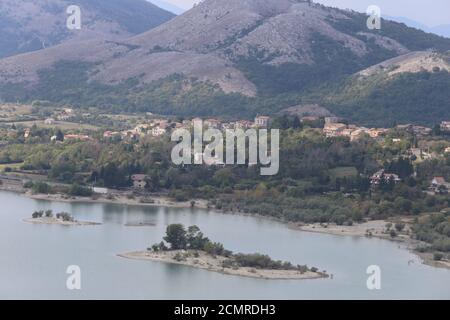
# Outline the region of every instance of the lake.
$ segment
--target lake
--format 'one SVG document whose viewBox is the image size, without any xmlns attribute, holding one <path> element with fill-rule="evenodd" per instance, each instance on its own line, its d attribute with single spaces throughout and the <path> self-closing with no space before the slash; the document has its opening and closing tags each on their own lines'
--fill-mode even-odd
<svg viewBox="0 0 450 320">
<path fill-rule="evenodd" d="M 128 206 L 117 204 L 85 203 L 64 203 L 30 199 L 18 194 L 0 191 L 0 298 L 5 299 L 220 299 L 450 299 L 450 270 L 435 268 L 421 264 L 419 258 L 397 244 L 386 240 L 336 236 L 291 230 L 281 223 L 259 218 L 218 213 L 211 210 Z M 209 239 L 223 243 L 225 247 L 236 252 L 252 253 L 257 252 L 268 254 L 273 258 L 316 267 L 333 275 L 333 279 L 291 281 L 263 280 L 224 275 L 190 267 L 153 262 L 128 260 L 115 256 L 120 253 L 145 249 L 155 242 L 161 242 L 167 224 L 182 223 L 186 225 L 198 225 Z M 26 223 L 21 220 L 30 217 L 33 211 L 51 209 L 55 212 L 67 211 L 79 220 L 102 222 L 101 226 L 82 226 L 38 225 Z M 371 265 L 378 265 L 381 269 L 381 290 L 368 291 L 366 268 Z M 78 265 L 81 269 L 81 290 L 67 290 L 66 285 L 68 265 Z M 154 227 L 128 227 L 124 224 L 155 223 Z"/>
</svg>

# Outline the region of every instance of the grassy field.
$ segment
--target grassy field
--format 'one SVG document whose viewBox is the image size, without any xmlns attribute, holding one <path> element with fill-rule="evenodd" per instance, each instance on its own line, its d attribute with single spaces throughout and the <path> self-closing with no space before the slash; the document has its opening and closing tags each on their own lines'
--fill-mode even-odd
<svg viewBox="0 0 450 320">
<path fill-rule="evenodd" d="M 0 104 L 0 119 L 3 120 L 10 121 L 8 120 L 14 121 L 15 118 L 31 114 L 32 108 L 30 105 L 18 105 L 4 104 Z"/>
<path fill-rule="evenodd" d="M 356 177 L 358 174 L 358 172 L 356 168 L 354 167 L 340 167 L 330 170 L 330 176 L 335 179 L 338 178 L 352 177 Z"/>
<path fill-rule="evenodd" d="M 0 171 L 2 171 L 6 168 L 19 169 L 23 164 L 23 162 L 19 163 L 5 164 L 0 164 Z"/>
</svg>

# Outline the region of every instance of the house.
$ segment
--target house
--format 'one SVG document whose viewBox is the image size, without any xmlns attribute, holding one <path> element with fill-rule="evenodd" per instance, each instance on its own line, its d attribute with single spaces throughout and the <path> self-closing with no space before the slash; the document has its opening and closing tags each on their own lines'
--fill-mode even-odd
<svg viewBox="0 0 450 320">
<path fill-rule="evenodd" d="M 444 153 L 447 153 L 445 154 L 450 153 L 450 147 L 448 147 L 444 150 Z"/>
<path fill-rule="evenodd" d="M 94 193 L 101 194 L 108 194 L 109 190 L 107 188 L 93 187 L 92 189 Z"/>
<path fill-rule="evenodd" d="M 340 119 L 337 117 L 325 117 L 325 119 L 324 119 L 326 124 L 339 123 Z"/>
<path fill-rule="evenodd" d="M 415 125 L 412 128 L 412 133 L 419 136 L 427 136 L 431 134 L 432 130 L 432 129 L 427 127 Z"/>
<path fill-rule="evenodd" d="M 423 159 L 424 157 L 423 158 L 423 153 L 422 149 L 418 148 L 411 148 L 409 151 L 409 153 L 410 155 L 415 157 L 417 159 Z"/>
<path fill-rule="evenodd" d="M 334 137 L 341 136 L 344 130 L 347 129 L 347 125 L 340 123 L 326 123 L 324 127 L 323 131 L 327 137 Z"/>
<path fill-rule="evenodd" d="M 366 130 L 362 129 L 357 129 L 350 133 L 350 139 L 351 141 L 355 141 L 359 139 L 364 136 L 364 135 L 368 133 Z"/>
<path fill-rule="evenodd" d="M 442 121 L 440 127 L 441 131 L 450 132 L 450 121 Z"/>
<path fill-rule="evenodd" d="M 51 118 L 47 118 L 44 122 L 44 124 L 49 125 L 53 125 L 55 121 L 55 119 Z"/>
<path fill-rule="evenodd" d="M 167 124 L 160 124 L 152 129 L 152 136 L 157 137 L 164 135 L 167 131 Z"/>
<path fill-rule="evenodd" d="M 314 122 L 320 120 L 320 118 L 316 116 L 305 116 L 301 118 L 301 122 L 303 123 L 306 122 Z"/>
<path fill-rule="evenodd" d="M 448 193 L 448 190 L 450 190 L 450 183 L 446 182 L 445 178 L 440 176 L 436 177 L 434 177 L 431 182 L 430 188 L 429 189 L 434 192 L 438 194 Z"/>
<path fill-rule="evenodd" d="M 68 121 L 71 117 L 71 116 L 64 114 L 59 114 L 61 115 L 57 115 L 56 118 L 59 121 Z"/>
<path fill-rule="evenodd" d="M 236 129 L 241 129 L 245 130 L 250 128 L 252 127 L 252 123 L 249 121 L 244 120 L 240 120 L 240 121 L 235 122 L 234 127 Z"/>
<path fill-rule="evenodd" d="M 340 132 L 340 136 L 346 137 L 350 137 L 351 135 L 355 130 L 356 129 L 349 128 L 345 128 Z"/>
<path fill-rule="evenodd" d="M 74 134 L 68 134 L 64 136 L 64 140 L 67 141 L 71 140 L 88 141 L 93 139 L 86 135 Z"/>
<path fill-rule="evenodd" d="M 134 188 L 140 189 L 144 189 L 147 185 L 148 176 L 144 174 L 134 174 L 136 175 L 132 175 L 131 180 L 132 178 Z"/>
<path fill-rule="evenodd" d="M 220 121 L 216 119 L 207 119 L 206 121 L 205 119 L 205 124 L 208 128 L 215 129 L 220 129 L 221 127 L 221 121 Z"/>
<path fill-rule="evenodd" d="M 270 117 L 266 116 L 257 116 L 254 123 L 255 127 L 261 128 L 265 128 L 269 127 L 270 121 Z"/>
<path fill-rule="evenodd" d="M 401 182 L 401 180 L 397 174 L 390 173 L 386 173 L 385 170 L 380 170 L 374 174 L 370 179 L 371 185 L 376 186 L 381 184 L 382 183 L 388 183 L 392 182 L 396 183 Z"/>
<path fill-rule="evenodd" d="M 383 129 L 385 128 L 379 129 L 377 129 L 373 128 L 369 130 L 368 133 L 371 138 L 377 138 L 384 135 L 388 132 L 388 129 Z"/>
<path fill-rule="evenodd" d="M 31 133 L 30 129 L 27 128 L 26 130 L 25 128 L 24 137 L 26 140 L 29 136 L 30 138 L 30 133 Z"/>
<path fill-rule="evenodd" d="M 118 132 L 109 131 L 105 131 L 103 135 L 104 138 L 112 138 L 116 136 L 120 136 L 120 133 Z"/>
<path fill-rule="evenodd" d="M 218 156 L 210 157 L 205 157 L 205 154 L 203 153 L 195 153 L 194 156 L 194 163 L 201 163 L 207 166 L 223 166 L 224 164 L 223 159 L 219 158 Z"/>
<path fill-rule="evenodd" d="M 193 118 L 191 122 L 192 126 L 203 127 L 203 120 L 201 118 L 195 117 L 197 118 Z"/>
</svg>

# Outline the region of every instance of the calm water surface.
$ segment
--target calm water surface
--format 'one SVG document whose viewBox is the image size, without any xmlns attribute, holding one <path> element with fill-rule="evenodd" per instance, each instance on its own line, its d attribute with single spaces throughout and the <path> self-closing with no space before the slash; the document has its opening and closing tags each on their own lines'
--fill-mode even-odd
<svg viewBox="0 0 450 320">
<path fill-rule="evenodd" d="M 216 299 L 398 299 L 450 299 L 450 271 L 422 265 L 417 257 L 395 243 L 384 240 L 337 236 L 294 231 L 279 223 L 256 218 L 222 214 L 205 210 L 81 203 L 72 204 L 33 200 L 14 193 L 0 192 L 0 298 L 45 299 L 49 298 L 66 299 Z M 274 258 L 317 267 L 334 275 L 333 279 L 294 281 L 272 281 L 229 276 L 188 267 L 155 262 L 127 260 L 117 257 L 117 253 L 144 249 L 162 238 L 167 225 L 172 223 L 197 224 L 210 239 L 221 242 L 232 251 L 248 253 L 259 252 L 268 254 Z M 55 225 L 35 225 L 22 222 L 22 218 L 28 218 L 34 210 L 70 211 L 78 220 L 96 221 L 104 224 L 99 226 L 77 227 L 67 227 Z M 70 265 L 79 265 L 82 272 L 82 291 L 70 291 L 66 289 L 66 268 Z M 382 290 L 371 291 L 366 288 L 366 270 L 369 265 L 380 265 L 382 272 Z M 155 223 L 156 227 L 125 227 L 125 223 Z"/>
</svg>

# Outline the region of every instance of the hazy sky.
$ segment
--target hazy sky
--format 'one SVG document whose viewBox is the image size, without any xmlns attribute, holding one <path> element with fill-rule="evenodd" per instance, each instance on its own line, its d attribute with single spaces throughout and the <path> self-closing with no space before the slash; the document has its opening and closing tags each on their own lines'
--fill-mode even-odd
<svg viewBox="0 0 450 320">
<path fill-rule="evenodd" d="M 369 5 L 378 5 L 381 9 L 383 14 L 391 16 L 405 17 L 432 27 L 437 25 L 446 24 L 450 24 L 450 0 L 312 0 L 315 2 L 324 3 L 322 4 L 343 8 L 350 8 L 364 13 Z M 183 8 L 190 8 L 194 2 L 198 2 L 198 0 L 164 0 Z"/>
</svg>

